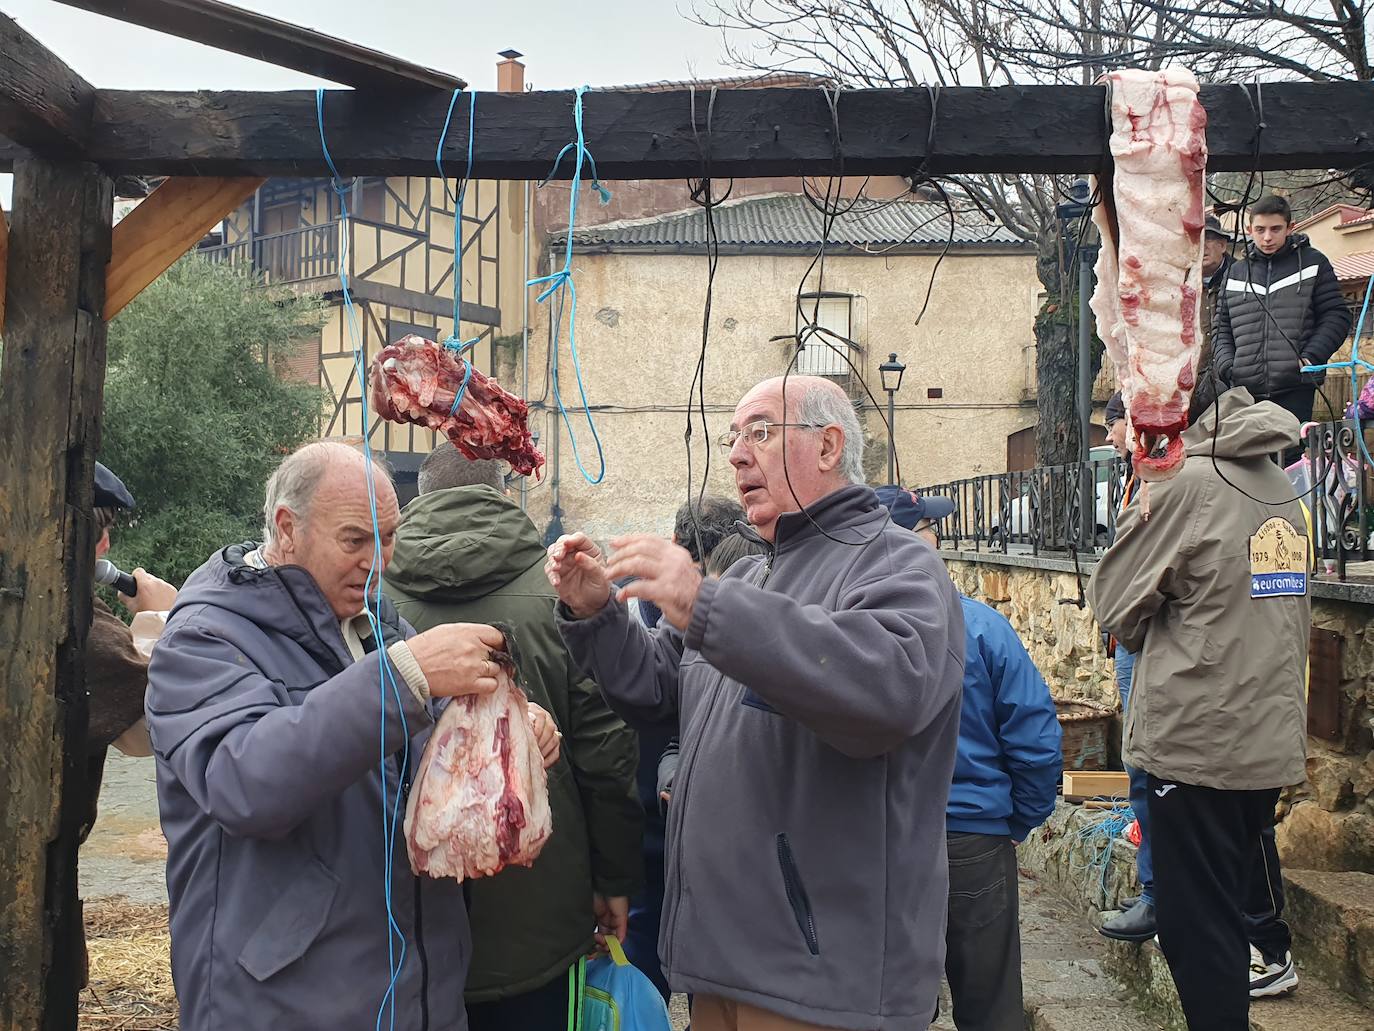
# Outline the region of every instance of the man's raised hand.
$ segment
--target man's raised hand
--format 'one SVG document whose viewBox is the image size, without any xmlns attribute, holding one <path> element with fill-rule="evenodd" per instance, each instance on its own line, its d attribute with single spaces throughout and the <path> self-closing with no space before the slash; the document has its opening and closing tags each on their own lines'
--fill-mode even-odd
<svg viewBox="0 0 1374 1031">
<path fill-rule="evenodd" d="M 630 535 L 612 540 L 613 557 L 605 571 L 610 580 L 634 579 L 617 593 L 620 600 L 636 597 L 649 600 L 659 607 L 670 624 L 683 632 L 687 628 L 703 578 L 698 566 L 684 548 L 663 538 L 650 535 Z"/>
<path fill-rule="evenodd" d="M 545 573 L 560 599 L 575 618 L 586 618 L 600 611 L 610 598 L 611 584 L 600 551 L 584 533 L 561 536 L 548 550 Z"/>
</svg>

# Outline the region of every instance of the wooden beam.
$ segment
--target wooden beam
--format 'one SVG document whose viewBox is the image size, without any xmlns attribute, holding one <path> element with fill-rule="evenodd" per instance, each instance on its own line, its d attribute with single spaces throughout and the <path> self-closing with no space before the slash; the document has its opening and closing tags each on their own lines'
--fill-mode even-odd
<svg viewBox="0 0 1374 1031">
<path fill-rule="evenodd" d="M 92 613 L 94 549 L 92 498 L 105 368 L 105 328 L 100 316 L 110 241 L 112 185 L 93 165 L 27 158 L 16 164 L 3 362 L 0 369 L 0 525 L 0 697 L 0 870 L 0 972 L 0 1028 L 76 1028 L 82 935 L 76 864 L 80 829 L 86 818 L 86 706 L 84 650 Z"/>
<path fill-rule="evenodd" d="M 0 11 L 0 52 L 5 56 L 0 62 L 0 135 L 36 152 L 59 157 L 79 157 L 89 128 L 95 91 L 86 81 L 11 18 Z"/>
<path fill-rule="evenodd" d="M 1079 86 L 1010 86 L 991 88 L 945 88 L 939 94 L 933 154 L 926 154 L 932 95 L 924 88 L 846 91 L 838 102 L 844 169 L 848 175 L 999 172 L 1082 173 L 1099 168 L 1105 146 L 1104 89 Z M 140 93 L 97 91 L 90 157 L 114 174 L 231 175 L 325 175 L 313 92 Z M 1258 162 L 1254 159 L 1255 117 L 1245 86 L 1204 85 L 1211 170 L 1353 168 L 1374 161 L 1374 82 L 1350 82 L 1273 83 L 1263 86 L 1265 122 Z M 830 110 L 820 88 L 719 91 L 709 133 L 705 124 L 706 97 L 696 91 L 697 126 L 717 177 L 828 175 L 839 168 Z M 593 91 L 584 98 L 585 137 L 603 179 L 680 178 L 699 175 L 702 169 L 689 92 Z M 434 148 L 449 102 L 443 95 L 417 95 L 405 103 L 360 91 L 328 92 L 325 105 L 326 137 L 343 175 L 428 175 L 434 172 Z M 555 156 L 573 138 L 572 93 L 536 92 L 521 94 L 482 93 L 476 102 L 475 178 L 538 180 L 548 176 Z M 464 166 L 468 133 L 467 104 L 458 104 L 448 136 L 446 163 L 453 172 Z M 570 178 L 573 163 L 565 158 L 555 177 Z"/>
<path fill-rule="evenodd" d="M 445 298 L 368 280 L 350 280 L 350 293 L 355 300 L 388 305 L 392 307 L 451 319 L 453 311 L 452 300 Z M 501 324 L 500 308 L 463 300 L 460 315 L 461 321 L 478 325 L 495 327 Z M 330 290 L 324 295 L 331 298 L 341 296 L 341 292 Z"/>
<path fill-rule="evenodd" d="M 450 91 L 467 87 L 463 79 L 319 32 L 214 0 L 59 0 L 68 5 L 301 72 L 343 85 L 381 90 L 414 90 L 418 87 Z"/>
<path fill-rule="evenodd" d="M 104 319 L 109 321 L 146 287 L 202 239 L 206 233 L 256 191 L 265 180 L 259 177 L 238 178 L 171 178 L 166 180 L 114 227 L 111 256 L 105 286 Z"/>
</svg>

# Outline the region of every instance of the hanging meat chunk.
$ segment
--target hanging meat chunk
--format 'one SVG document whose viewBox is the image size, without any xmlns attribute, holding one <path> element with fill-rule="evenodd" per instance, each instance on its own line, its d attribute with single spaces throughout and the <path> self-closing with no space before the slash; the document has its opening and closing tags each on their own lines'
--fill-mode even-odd
<svg viewBox="0 0 1374 1031">
<path fill-rule="evenodd" d="M 1206 164 L 1206 113 L 1198 99 L 1198 82 L 1188 70 L 1170 69 L 1157 72 L 1129 70 L 1110 73 L 1106 78 L 1111 96 L 1113 174 L 1097 184 L 1102 198 L 1093 215 L 1103 240 L 1096 268 L 1098 282 L 1091 303 L 1100 335 L 1116 368 L 1135 446 L 1134 468 L 1144 481 L 1172 478 L 1182 466 L 1185 451 L 1179 436 L 1186 427 L 1201 345 L 1200 316 L 1204 175 Z"/>
<path fill-rule="evenodd" d="M 515 683 L 513 662 L 503 661 L 512 683 L 486 696 L 464 696 L 453 699 L 443 712 L 425 748 L 407 804 L 404 827 L 411 866 L 415 873 L 461 880 L 492 875 L 509 865 L 531 865 L 552 832 L 546 777 L 540 749 L 528 719 L 525 696 Z"/>
<path fill-rule="evenodd" d="M 373 406 L 378 414 L 389 421 L 415 423 L 443 433 L 469 459 L 498 459 L 507 461 L 518 475 L 535 475 L 543 468 L 545 457 L 536 449 L 527 425 L 528 405 L 521 399 L 511 394 L 452 351 L 413 333 L 379 351 L 368 372 Z M 454 399 L 461 389 L 464 394 L 456 412 L 452 411 Z M 464 391 L 462 385 L 470 367 L 470 377 Z"/>
</svg>

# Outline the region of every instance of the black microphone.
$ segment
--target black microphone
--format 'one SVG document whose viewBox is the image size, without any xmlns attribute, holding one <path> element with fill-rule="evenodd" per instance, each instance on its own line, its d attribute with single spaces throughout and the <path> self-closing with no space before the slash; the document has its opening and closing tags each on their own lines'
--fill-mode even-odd
<svg viewBox="0 0 1374 1031">
<path fill-rule="evenodd" d="M 137 595 L 137 581 L 133 576 L 122 571 L 108 560 L 102 559 L 96 561 L 94 578 L 97 583 L 113 586 L 118 592 L 129 597 Z"/>
</svg>

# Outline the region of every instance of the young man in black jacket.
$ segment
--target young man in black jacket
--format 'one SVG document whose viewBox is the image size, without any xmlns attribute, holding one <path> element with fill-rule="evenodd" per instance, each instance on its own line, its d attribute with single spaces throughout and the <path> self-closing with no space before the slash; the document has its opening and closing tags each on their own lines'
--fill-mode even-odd
<svg viewBox="0 0 1374 1031">
<path fill-rule="evenodd" d="M 1250 244 L 1244 259 L 1233 264 L 1218 300 L 1213 331 L 1214 365 L 1217 376 L 1227 385 L 1247 388 L 1257 401 L 1272 400 L 1304 422 L 1311 420 L 1316 389 L 1325 379 L 1324 373 L 1303 374 L 1303 365 L 1325 363 L 1342 346 L 1351 328 L 1351 313 L 1341 294 L 1338 281 L 1328 259 L 1311 246 L 1306 235 L 1294 233 L 1291 209 L 1286 199 L 1271 194 L 1258 201 L 1249 211 Z"/>
</svg>

